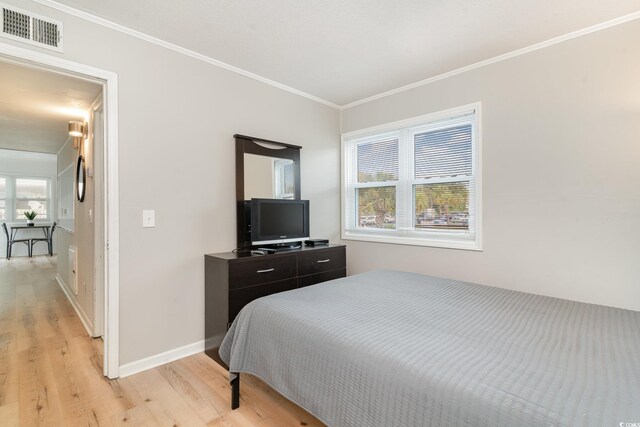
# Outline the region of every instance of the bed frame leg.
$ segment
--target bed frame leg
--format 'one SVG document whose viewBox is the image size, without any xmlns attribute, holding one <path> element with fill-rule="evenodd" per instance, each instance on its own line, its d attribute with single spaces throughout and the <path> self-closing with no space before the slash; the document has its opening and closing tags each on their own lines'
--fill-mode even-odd
<svg viewBox="0 0 640 427">
<path fill-rule="evenodd" d="M 231 409 L 234 410 L 238 408 L 240 403 L 240 374 L 236 373 L 234 379 L 230 381 L 231 387 Z"/>
</svg>

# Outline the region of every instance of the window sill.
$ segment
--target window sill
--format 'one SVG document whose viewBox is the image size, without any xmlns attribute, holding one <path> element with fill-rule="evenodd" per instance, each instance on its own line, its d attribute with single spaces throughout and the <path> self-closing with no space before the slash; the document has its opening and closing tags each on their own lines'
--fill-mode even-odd
<svg viewBox="0 0 640 427">
<path fill-rule="evenodd" d="M 350 231 L 351 230 L 342 230 L 342 240 L 348 240 L 368 242 L 405 245 L 452 249 L 476 251 L 482 251 L 482 246 L 479 237 L 474 240 L 468 240 L 444 238 L 431 238 L 412 236 L 384 235 L 383 233 Z"/>
</svg>

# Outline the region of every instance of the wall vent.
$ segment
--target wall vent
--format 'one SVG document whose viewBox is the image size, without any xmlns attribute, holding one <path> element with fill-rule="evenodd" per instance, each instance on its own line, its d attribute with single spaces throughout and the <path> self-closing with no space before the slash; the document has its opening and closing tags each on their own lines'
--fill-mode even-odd
<svg viewBox="0 0 640 427">
<path fill-rule="evenodd" d="M 0 3 L 0 7 L 2 11 L 1 15 L 0 36 L 10 39 L 24 42 L 33 45 L 59 52 L 63 52 L 62 36 L 63 32 L 63 27 L 62 22 L 34 14 L 30 12 Z"/>
</svg>

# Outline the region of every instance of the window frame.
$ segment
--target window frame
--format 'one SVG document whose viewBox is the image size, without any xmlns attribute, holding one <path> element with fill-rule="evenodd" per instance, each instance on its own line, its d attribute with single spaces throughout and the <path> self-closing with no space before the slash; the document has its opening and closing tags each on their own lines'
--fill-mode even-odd
<svg viewBox="0 0 640 427">
<path fill-rule="evenodd" d="M 421 246 L 431 247 L 482 251 L 482 155 L 481 102 L 476 102 L 462 106 L 424 115 L 342 134 L 341 159 L 341 239 L 348 240 Z M 450 127 L 461 117 L 472 113 L 472 173 L 470 178 L 447 178 L 425 179 L 415 178 L 414 169 L 414 145 L 413 135 L 429 130 L 434 131 L 433 127 L 441 124 L 444 129 Z M 461 181 L 474 185 L 475 203 L 470 209 L 469 230 L 473 229 L 476 233 L 452 230 L 415 230 L 415 186 L 422 184 L 435 184 L 439 181 L 446 183 Z M 355 160 L 357 145 L 380 140 L 398 134 L 399 175 L 397 181 L 386 181 L 357 183 L 357 164 Z M 358 188 L 389 186 L 396 184 L 396 228 L 388 229 L 361 227 L 357 219 L 357 199 L 350 199 L 356 196 Z M 347 203 L 348 198 L 354 202 Z M 470 214 L 473 208 L 475 215 Z"/>
<path fill-rule="evenodd" d="M 4 201 L 4 206 L 5 214 L 6 218 L 1 218 L 0 216 L 0 221 L 5 222 L 11 220 L 8 216 L 11 207 L 10 198 L 10 177 L 4 174 L 0 174 L 0 180 L 5 180 L 5 194 L 3 198 L 0 198 L 0 201 Z"/>
<path fill-rule="evenodd" d="M 26 221 L 26 217 L 19 217 L 16 212 L 17 201 L 29 201 L 34 200 L 39 201 L 43 201 L 47 203 L 47 217 L 37 216 L 34 222 L 50 222 L 54 218 L 52 192 L 53 194 L 52 181 L 50 176 L 27 175 L 7 173 L 0 173 L 0 177 L 5 179 L 6 186 L 5 195 L 5 210 L 7 217 L 1 221 L 9 223 L 16 223 L 23 219 Z M 46 182 L 47 190 L 47 198 L 17 198 L 16 182 L 20 179 L 35 180 L 42 180 Z"/>
</svg>

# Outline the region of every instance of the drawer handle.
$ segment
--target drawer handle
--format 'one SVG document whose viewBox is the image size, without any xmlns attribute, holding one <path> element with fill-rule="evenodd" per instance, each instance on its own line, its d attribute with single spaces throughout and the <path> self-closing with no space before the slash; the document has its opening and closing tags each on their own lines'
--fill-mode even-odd
<svg viewBox="0 0 640 427">
<path fill-rule="evenodd" d="M 271 269 L 258 270 L 257 273 L 259 273 L 259 274 L 271 272 L 275 270 L 275 268 L 269 268 Z"/>
<path fill-rule="evenodd" d="M 332 261 L 329 259 L 325 259 L 321 260 L 318 260 L 317 263 L 326 263 Z"/>
</svg>

